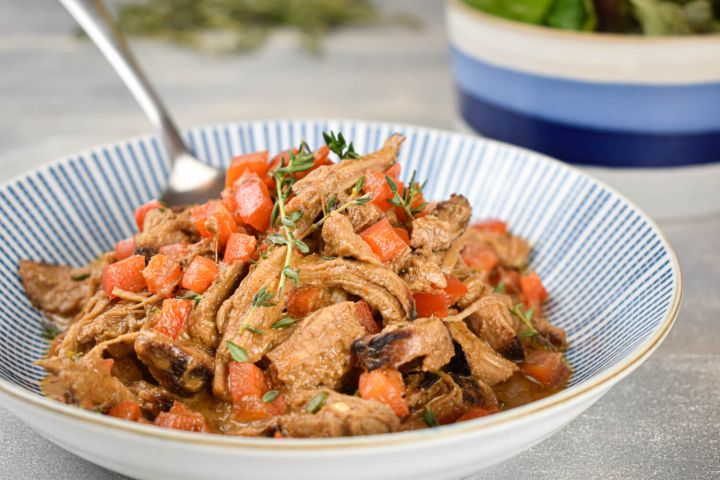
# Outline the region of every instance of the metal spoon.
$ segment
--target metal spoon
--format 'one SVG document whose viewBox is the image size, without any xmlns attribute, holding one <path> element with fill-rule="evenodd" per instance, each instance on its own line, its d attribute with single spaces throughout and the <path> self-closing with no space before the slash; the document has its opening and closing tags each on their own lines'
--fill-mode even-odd
<svg viewBox="0 0 720 480">
<path fill-rule="evenodd" d="M 224 176 L 222 172 L 199 161 L 190 152 L 183 140 L 173 120 L 132 54 L 123 35 L 116 26 L 108 10 L 101 0 L 60 0 L 114 68 L 139 103 L 152 124 L 158 131 L 171 161 L 172 168 L 168 184 L 160 199 L 168 205 L 178 205 L 200 203 L 219 194 L 224 186 Z"/>
</svg>

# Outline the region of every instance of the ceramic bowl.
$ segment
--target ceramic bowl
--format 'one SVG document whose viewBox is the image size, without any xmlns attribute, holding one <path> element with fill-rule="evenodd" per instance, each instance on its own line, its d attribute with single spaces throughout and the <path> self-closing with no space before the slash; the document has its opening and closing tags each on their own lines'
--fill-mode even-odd
<svg viewBox="0 0 720 480">
<path fill-rule="evenodd" d="M 189 130 L 188 141 L 200 158 L 215 166 L 225 166 L 232 155 L 262 149 L 280 151 L 305 139 L 312 145 L 321 144 L 323 130 L 343 131 L 361 152 L 375 150 L 391 132 L 398 131 L 408 136 L 400 157 L 405 176 L 417 169 L 419 178 L 429 178 L 425 197 L 439 200 L 459 191 L 471 200 L 476 218 L 493 217 L 506 218 L 514 232 L 530 240 L 534 247 L 530 265 L 541 275 L 549 291 L 548 313 L 553 322 L 566 329 L 571 347 L 567 355 L 574 371 L 567 390 L 525 406 L 468 422 L 412 432 L 351 438 L 293 439 L 241 438 L 183 432 L 130 423 L 59 403 L 41 396 L 38 384 L 44 372 L 32 364 L 46 352 L 41 315 L 27 302 L 17 272 L 20 258 L 81 265 L 134 232 L 133 208 L 160 194 L 170 166 L 155 137 L 136 138 L 102 146 L 65 158 L 0 186 L 0 281 L 4 300 L 0 315 L 0 402 L 41 435 L 81 457 L 115 471 L 141 479 L 277 479 L 458 478 L 518 454 L 560 429 L 601 397 L 609 388 L 640 365 L 662 341 L 674 321 L 680 302 L 680 271 L 673 251 L 653 222 L 616 192 L 581 173 L 547 157 L 493 141 L 420 127 L 351 121 L 281 120 L 214 125 Z"/>
<path fill-rule="evenodd" d="M 470 7 L 461 0 L 447 0 L 447 19 L 453 71 L 461 117 L 467 127 L 483 135 L 535 150 L 567 162 L 591 168 L 593 173 L 619 187 L 654 215 L 667 216 L 720 212 L 720 119 L 720 35 L 673 37 L 579 33 L 509 21 Z"/>
</svg>

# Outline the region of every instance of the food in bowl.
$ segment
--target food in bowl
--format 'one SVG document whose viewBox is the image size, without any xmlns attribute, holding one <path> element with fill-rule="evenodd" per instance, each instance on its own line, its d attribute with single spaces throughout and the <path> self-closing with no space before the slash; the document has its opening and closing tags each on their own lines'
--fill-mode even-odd
<svg viewBox="0 0 720 480">
<path fill-rule="evenodd" d="M 562 353 L 567 347 L 565 332 L 550 323 L 542 308 L 548 296 L 537 274 L 527 271 L 530 244 L 510 233 L 505 222 L 490 219 L 470 226 L 472 207 L 462 195 L 428 204 L 414 175 L 402 183 L 397 158 L 404 136 L 393 134 L 379 151 L 361 157 L 342 135 L 324 134 L 326 144 L 313 152 L 306 143 L 270 158 L 266 151 L 234 157 L 227 173 L 227 188 L 221 196 L 202 205 L 169 207 L 153 200 L 134 211 L 139 233 L 117 243 L 115 248 L 81 269 L 23 260 L 19 270 L 28 297 L 60 331 L 39 363 L 49 373 L 42 386 L 46 395 L 59 401 L 127 420 L 183 430 L 245 436 L 296 437 L 352 436 L 418 429 L 480 417 L 540 399 L 565 387 L 571 372 Z"/>
<path fill-rule="evenodd" d="M 715 0 L 475 0 L 463 0 L 469 5 L 485 12 L 516 21 L 567 30 L 653 35 L 680 35 L 716 33 L 720 32 L 720 4 Z"/>
</svg>

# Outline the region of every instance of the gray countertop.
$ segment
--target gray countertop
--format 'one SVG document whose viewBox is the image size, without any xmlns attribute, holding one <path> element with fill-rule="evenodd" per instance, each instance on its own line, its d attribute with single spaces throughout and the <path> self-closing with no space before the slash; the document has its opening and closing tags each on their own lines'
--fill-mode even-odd
<svg viewBox="0 0 720 480">
<path fill-rule="evenodd" d="M 279 32 L 262 50 L 245 56 L 213 57 L 150 42 L 134 42 L 139 57 L 183 125 L 269 117 L 347 117 L 408 122 L 453 129 L 455 114 L 442 15 L 442 1 L 386 1 L 384 9 L 410 12 L 424 20 L 420 30 L 389 25 L 341 31 L 328 38 L 324 57 L 310 57 L 298 48 L 293 33 Z M 720 478 L 720 322 L 720 257 L 717 248 L 720 231 L 720 217 L 660 223 L 679 255 L 684 278 L 684 301 L 676 326 L 660 349 L 642 366 L 574 422 L 549 439 L 517 457 L 469 478 L 520 479 Z M 39 164 L 90 145 L 147 132 L 150 128 L 136 104 L 92 45 L 69 35 L 73 23 L 57 3 L 46 0 L 5 0 L 0 5 L 0 183 Z M 118 479 L 122 477 L 91 464 L 47 442 L 0 407 L 0 478 L 75 479 Z"/>
</svg>

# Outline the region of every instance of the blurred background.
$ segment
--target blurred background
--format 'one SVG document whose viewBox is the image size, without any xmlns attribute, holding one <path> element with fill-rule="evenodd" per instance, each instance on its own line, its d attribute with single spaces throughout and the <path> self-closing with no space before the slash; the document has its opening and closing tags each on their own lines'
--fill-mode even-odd
<svg viewBox="0 0 720 480">
<path fill-rule="evenodd" d="M 278 117 L 338 117 L 412 123 L 448 129 L 469 128 L 458 112 L 443 0 L 325 1 L 237 1 L 247 9 L 242 16 L 234 9 L 234 0 L 203 0 L 231 13 L 211 20 L 224 28 L 221 32 L 179 35 L 166 27 L 194 25 L 196 0 L 154 2 L 180 6 L 177 10 L 125 11 L 125 27 L 150 36 L 132 36 L 131 44 L 142 65 L 182 127 L 206 123 Z M 720 230 L 717 214 L 662 222 L 661 226 L 678 252 L 684 274 L 684 305 L 677 326 L 655 356 L 560 434 L 516 458 L 472 478 L 514 479 L 521 478 L 712 478 L 720 475 L 719 449 L 720 411 L 717 407 L 720 381 L 720 354 L 716 337 L 720 307 L 716 289 L 720 281 L 720 260 L 716 245 Z M 0 176 L 1 182 L 53 159 L 93 145 L 149 132 L 152 128 L 121 81 L 93 45 L 77 34 L 74 22 L 58 2 L 47 0 L 3 0 L 0 4 Z M 120 478 L 47 443 L 0 408 L 0 478 L 107 479 Z M 717 2 L 678 2 L 646 17 L 625 19 L 622 27 L 634 33 L 691 33 L 672 30 L 698 28 L 707 33 L 716 27 L 715 22 L 680 25 L 676 21 L 691 8 L 717 7 Z M 550 5 L 550 0 L 519 1 L 489 0 L 475 2 L 489 12 L 528 23 L 547 23 L 549 16 L 525 9 L 506 10 L 507 5 Z M 560 27 L 577 31 L 601 28 L 589 21 L 588 12 L 570 8 L 553 17 Z M 678 61 L 717 52 L 718 40 L 682 50 L 668 47 L 661 55 Z M 520 43 L 517 51 L 542 64 L 553 52 L 529 52 L 531 42 Z M 720 62 L 701 62 L 697 69 L 675 68 L 674 73 L 705 75 Z M 510 45 L 494 33 L 481 37 L 488 49 Z M 644 184 L 642 170 L 626 184 L 629 195 Z M 691 116 L 681 110 L 676 119 L 664 119 L 672 127 Z M 706 208 L 711 200 L 701 195 L 693 202 Z M 709 151 L 708 162 L 717 164 L 719 150 Z M 313 4 L 323 15 L 308 14 L 307 4 Z M 654 194 L 672 202 L 673 196 L 662 190 Z M 590 48 L 579 55 L 592 59 L 596 52 Z M 709 121 L 720 123 L 720 107 Z M 543 98 L 547 91 L 535 90 L 536 98 Z M 717 95 L 706 97 L 711 104 L 720 100 Z M 682 185 L 693 190 L 692 178 Z M 115 9 L 130 2 L 112 2 Z M 557 3 L 589 5 L 583 1 Z M 554 51 L 562 61 L 563 51 Z"/>
</svg>

